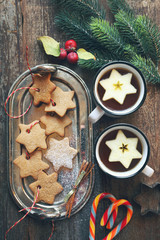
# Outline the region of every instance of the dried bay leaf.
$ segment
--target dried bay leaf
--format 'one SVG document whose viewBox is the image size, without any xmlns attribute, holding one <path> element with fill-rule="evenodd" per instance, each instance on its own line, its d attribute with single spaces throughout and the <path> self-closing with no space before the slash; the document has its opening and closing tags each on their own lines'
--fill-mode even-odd
<svg viewBox="0 0 160 240">
<path fill-rule="evenodd" d="M 42 42 L 44 49 L 46 53 L 46 54 L 51 55 L 57 57 L 60 55 L 60 46 L 59 42 L 58 42 L 54 39 L 48 36 L 42 36 L 40 37 L 36 40 L 40 40 Z"/>
<path fill-rule="evenodd" d="M 96 59 L 94 55 L 91 53 L 82 48 L 81 48 L 77 50 L 78 57 L 81 59 L 87 60 L 92 59 L 96 60 L 94 59 Z"/>
</svg>

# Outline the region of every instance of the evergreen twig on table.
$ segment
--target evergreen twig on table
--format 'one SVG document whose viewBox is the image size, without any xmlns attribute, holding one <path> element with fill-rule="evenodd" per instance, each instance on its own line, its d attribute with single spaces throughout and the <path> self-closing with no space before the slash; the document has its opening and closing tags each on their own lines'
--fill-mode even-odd
<svg viewBox="0 0 160 240">
<path fill-rule="evenodd" d="M 100 42 L 96 40 L 92 33 L 91 29 L 89 28 L 89 24 L 85 23 L 87 22 L 82 21 L 75 16 L 73 14 L 72 16 L 68 13 L 65 11 L 61 11 L 55 18 L 55 22 L 58 27 L 66 33 L 66 35 L 70 36 L 72 38 L 77 41 L 80 46 L 90 50 L 94 54 L 97 56 L 107 55 L 108 57 L 109 53 L 107 50 L 104 50 Z"/>
<path fill-rule="evenodd" d="M 52 0 L 53 3 L 58 7 L 67 11 L 71 13 L 78 14 L 78 16 L 80 16 L 84 18 L 88 18 L 91 17 L 91 16 L 100 18 L 105 19 L 106 15 L 106 13 L 103 7 L 101 7 L 98 0 L 62 0 Z"/>
<path fill-rule="evenodd" d="M 110 26 L 109 22 L 107 22 L 107 21 L 95 18 L 92 18 L 92 22 L 90 24 L 93 36 L 97 39 L 98 43 L 99 41 L 103 47 L 103 49 L 106 49 L 111 52 L 113 57 L 116 56 L 117 60 L 119 59 L 128 60 L 132 55 L 132 48 L 124 42 L 120 35 L 118 31 L 114 26 Z"/>
<path fill-rule="evenodd" d="M 118 29 L 121 35 L 124 39 L 127 42 L 131 44 L 135 47 L 137 53 L 141 55 L 143 56 L 141 57 L 150 57 L 154 62 L 157 66 L 159 58 L 160 54 L 160 41 L 159 43 L 160 33 L 158 32 L 158 28 L 156 25 L 152 24 L 150 20 L 145 16 L 140 16 L 136 17 L 129 13 L 123 12 L 125 11 L 120 10 L 115 16 L 115 25 Z"/>
<path fill-rule="evenodd" d="M 111 11 L 112 11 L 113 14 L 116 14 L 120 11 L 118 10 L 122 10 L 128 13 L 130 13 L 134 15 L 134 13 L 132 9 L 130 7 L 128 3 L 124 0 L 107 0 L 109 6 Z"/>
<path fill-rule="evenodd" d="M 117 27 L 120 34 L 127 43 L 132 44 L 136 49 L 137 53 L 143 55 L 141 56 L 146 56 L 146 52 L 147 52 L 146 46 L 144 43 L 144 39 L 141 33 L 140 33 L 138 25 L 136 23 L 136 18 L 130 13 L 125 12 L 121 10 L 115 15 L 115 26 Z"/>
<path fill-rule="evenodd" d="M 152 61 L 152 60 L 148 58 L 148 59 L 143 58 L 140 56 L 137 55 L 135 56 L 131 59 L 131 63 L 139 69 L 140 69 L 144 76 L 147 82 L 155 84 L 156 83 L 160 83 L 160 76 L 158 72 L 158 70 L 155 66 L 155 65 Z"/>
<path fill-rule="evenodd" d="M 78 61 L 78 65 L 83 68 L 92 70 L 96 70 L 100 68 L 105 64 L 106 64 L 111 60 L 107 59 L 102 59 L 104 58 L 100 59 L 96 58 L 96 60 L 92 59 L 87 60 L 79 59 Z"/>
<path fill-rule="evenodd" d="M 136 27 L 138 32 L 139 30 L 139 34 L 143 40 L 143 42 L 142 43 L 145 50 L 147 56 L 151 58 L 154 63 L 155 63 L 157 67 L 160 59 L 160 33 L 157 25 L 151 22 L 151 21 L 148 17 L 139 15 L 136 20 Z"/>
</svg>

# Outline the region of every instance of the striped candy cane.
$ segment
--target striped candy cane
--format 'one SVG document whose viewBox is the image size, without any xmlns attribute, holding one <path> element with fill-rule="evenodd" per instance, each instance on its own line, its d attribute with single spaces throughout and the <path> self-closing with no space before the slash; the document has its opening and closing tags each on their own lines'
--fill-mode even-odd
<svg viewBox="0 0 160 240">
<path fill-rule="evenodd" d="M 120 206 L 123 205 L 127 207 L 127 214 L 125 218 L 108 234 L 103 240 L 110 240 L 114 238 L 129 222 L 130 221 L 133 214 L 133 209 L 131 205 L 127 200 L 121 199 L 119 200 L 118 200 L 111 204 L 108 209 L 107 209 L 102 217 L 101 222 L 101 226 L 104 226 L 107 222 L 109 219 L 111 215 L 115 210 L 116 209 Z"/>
<path fill-rule="evenodd" d="M 108 193 L 102 193 L 100 194 L 94 199 L 91 210 L 90 219 L 89 236 L 89 240 L 94 240 L 95 238 L 95 230 L 96 216 L 97 208 L 99 203 L 101 199 L 105 198 L 109 199 L 112 203 L 116 201 L 117 200 L 112 194 Z M 118 211 L 118 208 L 115 208 L 113 212 L 112 210 L 112 214 L 110 214 L 110 218 L 108 222 L 107 227 L 108 229 L 112 228 L 116 219 Z M 106 214 L 103 218 L 103 221 L 105 221 Z"/>
</svg>

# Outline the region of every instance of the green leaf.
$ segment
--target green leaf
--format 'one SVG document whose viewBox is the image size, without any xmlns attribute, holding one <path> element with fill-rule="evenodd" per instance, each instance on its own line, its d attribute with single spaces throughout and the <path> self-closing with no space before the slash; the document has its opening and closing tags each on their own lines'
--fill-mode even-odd
<svg viewBox="0 0 160 240">
<path fill-rule="evenodd" d="M 87 60 L 92 59 L 96 60 L 94 59 L 96 59 L 94 55 L 91 53 L 82 48 L 81 48 L 77 50 L 78 57 L 81 59 Z"/>
<path fill-rule="evenodd" d="M 48 36 L 42 36 L 40 37 L 36 40 L 40 40 L 42 42 L 44 49 L 46 53 L 46 54 L 51 55 L 57 57 L 60 55 L 60 44 L 54 39 Z"/>
</svg>

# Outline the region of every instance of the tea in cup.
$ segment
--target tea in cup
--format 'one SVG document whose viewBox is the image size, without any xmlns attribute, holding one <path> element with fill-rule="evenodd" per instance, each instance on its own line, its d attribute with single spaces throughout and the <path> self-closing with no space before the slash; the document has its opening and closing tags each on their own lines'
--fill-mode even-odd
<svg viewBox="0 0 160 240">
<path fill-rule="evenodd" d="M 104 130 L 98 138 L 95 149 L 95 155 L 98 163 L 101 169 L 106 173 L 112 176 L 119 178 L 128 178 L 133 176 L 139 173 L 139 172 L 143 172 L 146 176 L 151 177 L 155 171 L 147 165 L 149 157 L 150 149 L 148 141 L 145 135 L 139 129 L 132 125 L 123 123 L 121 124 L 116 124 L 109 127 Z"/>
<path fill-rule="evenodd" d="M 100 69 L 96 76 L 94 85 L 93 94 L 94 92 L 94 97 L 97 107 L 91 112 L 89 116 L 89 120 L 93 123 L 97 122 L 101 117 L 105 114 L 110 117 L 119 117 L 124 116 L 130 114 L 139 109 L 139 108 L 143 103 L 145 99 L 146 95 L 146 85 L 145 80 L 142 74 L 136 67 L 131 64 L 127 62 L 121 61 L 112 62 L 107 64 Z"/>
</svg>

